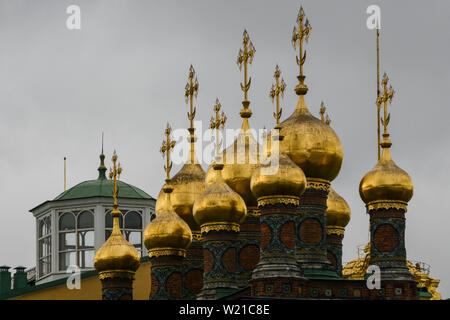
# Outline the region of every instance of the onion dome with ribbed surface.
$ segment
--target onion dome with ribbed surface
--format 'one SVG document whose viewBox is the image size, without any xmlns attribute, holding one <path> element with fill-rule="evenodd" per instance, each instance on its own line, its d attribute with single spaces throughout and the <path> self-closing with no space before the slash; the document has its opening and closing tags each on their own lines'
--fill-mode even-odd
<svg viewBox="0 0 450 320">
<path fill-rule="evenodd" d="M 195 201 L 193 209 L 195 221 L 201 226 L 202 232 L 206 232 L 210 230 L 219 230 L 224 229 L 228 230 L 239 231 L 239 225 L 245 220 L 247 212 L 246 204 L 240 195 L 231 189 L 222 177 L 222 172 L 223 164 L 213 164 L 214 173 L 209 184 L 206 189 Z"/>
<path fill-rule="evenodd" d="M 273 153 L 270 157 L 263 162 L 253 173 L 251 181 L 251 189 L 256 198 L 267 196 L 283 196 L 287 195 L 300 197 L 300 195 L 304 192 L 306 185 L 306 178 L 301 168 L 299 168 L 285 153 Z"/>
<path fill-rule="evenodd" d="M 144 232 L 144 243 L 149 252 L 149 256 L 168 255 L 177 255 L 184 256 L 186 250 L 190 245 L 192 241 L 192 233 L 187 223 L 177 215 L 172 206 L 170 194 L 174 189 L 169 185 L 167 183 L 163 189 L 164 193 L 164 197 L 160 196 L 157 201 L 156 217 L 146 228 Z"/>
<path fill-rule="evenodd" d="M 327 200 L 326 221 L 326 226 L 340 227 L 345 228 L 350 220 L 351 214 L 350 208 L 347 202 L 331 187 L 330 188 Z"/>
<path fill-rule="evenodd" d="M 367 204 L 374 201 L 396 201 L 407 202 L 412 198 L 413 192 L 413 183 L 407 172 L 397 166 L 391 157 L 390 148 L 392 144 L 389 139 L 389 134 L 384 133 L 381 147 L 383 148 L 381 156 L 375 167 L 364 176 L 360 183 L 359 190 L 362 200 Z"/>
<path fill-rule="evenodd" d="M 325 179 L 323 180 L 331 181 L 336 178 L 340 170 L 343 159 L 343 150 L 342 145 L 338 137 L 332 128 L 328 125 L 312 115 L 309 111 L 305 103 L 303 95 L 300 95 L 297 106 L 293 114 L 281 123 L 281 134 L 285 137 L 281 143 L 281 152 L 286 153 L 292 160 L 296 164 L 301 168 L 307 177 Z"/>
</svg>

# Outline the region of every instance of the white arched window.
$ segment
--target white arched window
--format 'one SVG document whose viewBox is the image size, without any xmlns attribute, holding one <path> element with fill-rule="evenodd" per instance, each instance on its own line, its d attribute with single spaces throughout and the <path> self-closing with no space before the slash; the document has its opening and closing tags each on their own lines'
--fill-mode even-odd
<svg viewBox="0 0 450 320">
<path fill-rule="evenodd" d="M 51 273 L 51 219 L 50 214 L 38 220 L 38 246 L 39 264 L 38 268 L 39 272 L 38 276 L 41 277 L 50 273 Z"/>
<path fill-rule="evenodd" d="M 142 255 L 142 224 L 143 226 L 142 217 L 142 211 L 138 210 L 122 210 L 121 208 L 122 215 L 119 219 L 119 225 L 123 235 L 124 235 L 125 239 L 135 246 L 141 257 Z M 113 220 L 110 214 L 111 210 L 107 210 L 105 217 L 105 241 L 108 239 L 112 232 Z"/>
<path fill-rule="evenodd" d="M 76 265 L 81 268 L 92 268 L 95 253 L 94 246 L 94 215 L 92 210 L 77 210 L 76 211 L 62 212 L 59 213 L 59 271 L 66 271 L 70 265 Z"/>
</svg>

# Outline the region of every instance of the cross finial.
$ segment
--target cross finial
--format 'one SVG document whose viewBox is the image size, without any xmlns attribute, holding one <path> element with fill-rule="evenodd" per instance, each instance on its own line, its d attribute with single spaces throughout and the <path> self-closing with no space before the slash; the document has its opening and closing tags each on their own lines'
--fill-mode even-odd
<svg viewBox="0 0 450 320">
<path fill-rule="evenodd" d="M 171 136 L 171 132 L 172 128 L 170 126 L 168 122 L 165 131 L 166 138 L 163 142 L 160 151 L 162 154 L 164 158 L 165 155 L 167 163 L 164 167 L 166 174 L 166 182 L 171 180 L 170 179 L 170 172 L 172 168 L 172 164 L 173 164 L 170 159 L 170 155 L 171 149 L 173 149 L 175 145 L 175 141 L 172 140 Z"/>
<path fill-rule="evenodd" d="M 251 78 L 252 77 L 248 78 L 248 64 L 252 64 L 253 59 L 256 51 L 252 43 L 246 30 L 244 30 L 243 37 L 243 47 L 239 51 L 237 59 L 237 63 L 240 71 L 244 65 L 244 84 L 241 83 L 241 88 L 244 93 L 244 99 L 243 104 L 244 108 L 241 112 L 241 116 L 244 118 L 249 118 L 252 114 L 249 108 L 248 93 L 251 83 Z"/>
<path fill-rule="evenodd" d="M 306 43 L 308 42 L 310 33 L 312 29 L 307 17 L 305 21 L 305 15 L 304 11 L 301 6 L 297 18 L 297 22 L 298 28 L 294 26 L 292 38 L 292 44 L 295 50 L 298 44 L 299 46 L 299 56 L 296 56 L 296 60 L 299 67 L 299 75 L 298 77 L 299 83 L 295 89 L 295 92 L 299 95 L 303 95 L 307 93 L 308 89 L 304 82 L 305 77 L 303 73 L 303 65 L 306 59 L 306 51 L 307 50 L 303 51 L 303 39 Z"/>
<path fill-rule="evenodd" d="M 282 113 L 282 109 L 280 106 L 280 100 L 279 98 L 284 96 L 284 91 L 286 87 L 286 85 L 283 79 L 281 77 L 281 82 L 280 80 L 281 72 L 277 64 L 275 70 L 274 76 L 275 80 L 275 84 L 272 84 L 271 90 L 269 95 L 272 100 L 273 103 L 276 97 L 276 112 L 272 113 L 276 121 L 276 126 L 278 129 L 280 122 L 281 115 Z"/>
<path fill-rule="evenodd" d="M 190 104 L 190 110 L 187 114 L 190 121 L 190 126 L 188 130 L 190 134 L 189 140 L 191 149 L 190 150 L 190 163 L 195 163 L 195 143 L 196 139 L 195 134 L 195 130 L 193 122 L 196 114 L 196 108 L 193 101 L 194 97 L 197 98 L 199 85 L 195 71 L 191 64 L 189 71 L 188 81 L 185 87 L 185 101 Z"/>
<path fill-rule="evenodd" d="M 117 163 L 118 157 L 115 150 L 114 151 L 112 159 L 113 164 L 113 168 L 110 168 L 109 177 L 113 184 L 113 210 L 110 214 L 114 217 L 119 215 L 121 215 L 121 213 L 118 209 L 118 198 L 119 188 L 117 184 L 117 180 L 120 179 L 120 174 L 122 173 L 122 169 L 120 165 L 120 163 Z"/>
<path fill-rule="evenodd" d="M 321 120 L 324 124 L 325 122 L 325 114 L 326 108 L 323 101 L 321 103 L 320 110 Z"/>
<path fill-rule="evenodd" d="M 221 105 L 217 97 L 214 107 L 215 117 L 211 117 L 210 124 L 210 128 L 216 130 L 216 158 L 218 158 L 221 143 L 220 139 L 219 134 L 220 129 L 223 128 L 225 123 L 227 119 L 223 111 L 221 115 L 220 114 Z"/>
<path fill-rule="evenodd" d="M 382 81 L 383 90 L 380 94 L 377 99 L 377 104 L 384 107 L 384 118 L 381 119 L 381 122 L 384 128 L 384 134 L 388 134 L 387 127 L 389 123 L 390 119 L 390 113 L 387 112 L 387 103 L 391 104 L 395 92 L 392 87 L 392 86 L 387 87 L 389 79 L 385 72 Z"/>
</svg>

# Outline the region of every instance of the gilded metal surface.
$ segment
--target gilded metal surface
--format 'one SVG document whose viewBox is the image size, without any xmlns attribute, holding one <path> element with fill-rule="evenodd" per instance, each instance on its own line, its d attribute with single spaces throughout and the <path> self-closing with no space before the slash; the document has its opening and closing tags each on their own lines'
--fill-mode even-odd
<svg viewBox="0 0 450 320">
<path fill-rule="evenodd" d="M 201 233 L 201 231 L 194 231 L 192 232 L 193 238 L 193 239 L 197 241 L 201 241 L 203 239 Z"/>
<path fill-rule="evenodd" d="M 328 194 L 327 203 L 326 218 L 327 234 L 328 232 L 328 228 L 339 228 L 337 229 L 343 228 L 347 225 L 350 220 L 351 214 L 350 208 L 347 202 L 337 193 L 335 191 L 331 186 Z"/>
<path fill-rule="evenodd" d="M 101 280 L 109 278 L 114 278 L 129 279 L 134 280 L 134 278 L 135 272 L 130 272 L 122 270 L 111 270 L 109 271 L 105 271 L 99 272 L 98 278 Z"/>
<path fill-rule="evenodd" d="M 170 196 L 173 190 L 172 183 L 170 177 L 170 171 L 172 167 L 170 160 L 170 156 L 171 150 L 175 145 L 171 138 L 171 129 L 168 123 L 165 132 L 166 138 L 161 149 L 163 156 L 166 156 L 167 163 L 164 167 L 167 176 L 166 183 L 162 190 L 165 195 L 159 195 L 156 206 L 156 218 L 148 224 L 144 232 L 144 243 L 149 252 L 160 252 L 162 256 L 163 251 L 169 255 L 173 251 L 183 250 L 189 247 L 192 241 L 192 232 L 188 225 L 173 209 Z"/>
<path fill-rule="evenodd" d="M 241 83 L 241 87 L 244 93 L 244 99 L 242 102 L 243 108 L 240 112 L 240 115 L 243 120 L 240 131 L 236 139 L 222 154 L 222 158 L 224 162 L 224 167 L 222 171 L 222 177 L 229 186 L 243 198 L 247 206 L 257 206 L 257 202 L 250 189 L 250 182 L 251 176 L 254 170 L 260 164 L 259 153 L 260 146 L 250 129 L 249 120 L 252 114 L 250 107 L 250 101 L 248 101 L 248 93 L 251 83 L 251 78 L 248 80 L 248 64 L 252 63 L 255 52 L 254 46 L 251 42 L 247 32 L 244 30 L 243 41 L 243 48 L 239 51 L 238 58 L 238 65 L 240 68 L 244 67 L 244 84 Z M 214 170 L 212 165 L 207 171 L 206 180 L 207 185 L 214 180 Z"/>
<path fill-rule="evenodd" d="M 259 167 L 254 170 L 251 180 L 251 189 L 256 198 L 258 198 L 258 203 L 260 204 L 259 197 L 270 196 L 279 196 L 277 195 L 294 196 L 299 197 L 304 192 L 306 185 L 306 178 L 302 170 L 284 153 L 272 153 L 268 161 L 264 161 Z M 274 163 L 278 163 L 277 167 L 273 167 Z"/>
<path fill-rule="evenodd" d="M 374 201 L 367 204 L 366 207 L 368 212 L 383 209 L 387 210 L 392 209 L 407 211 L 407 202 L 391 200 L 382 200 L 380 201 Z"/>
<path fill-rule="evenodd" d="M 259 217 L 261 213 L 259 209 L 257 208 L 259 207 L 247 207 L 247 215 L 250 216 L 255 217 Z"/>
<path fill-rule="evenodd" d="M 179 249 L 171 247 L 163 248 L 165 247 L 161 248 L 156 248 L 148 250 L 148 254 L 150 258 L 154 257 L 167 256 L 178 256 L 185 257 L 186 255 L 186 250 L 184 249 Z"/>
<path fill-rule="evenodd" d="M 308 42 L 309 36 L 312 29 L 307 17 L 305 21 L 305 15 L 304 11 L 301 6 L 297 18 L 298 30 L 295 26 L 293 30 L 292 40 L 292 44 L 295 50 L 298 44 L 299 48 L 299 56 L 296 56 L 296 60 L 299 67 L 299 75 L 298 77 L 299 83 L 295 89 L 296 93 L 299 95 L 303 95 L 307 93 L 308 89 L 304 82 L 305 77 L 303 73 L 303 65 L 306 59 L 306 51 L 303 51 L 303 41 Z"/>
<path fill-rule="evenodd" d="M 171 194 L 171 200 L 172 206 L 175 211 L 189 226 L 192 231 L 200 231 L 200 227 L 193 218 L 192 209 L 195 200 L 205 189 L 205 173 L 197 160 L 195 152 L 195 129 L 193 123 L 196 113 L 196 107 L 194 107 L 194 99 L 198 94 L 199 84 L 193 67 L 191 64 L 189 71 L 188 81 L 185 88 L 185 95 L 186 103 L 189 103 L 190 110 L 187 114 L 190 124 L 189 130 L 190 156 L 188 160 L 177 174 L 172 178 L 171 183 L 173 190 Z M 160 197 L 163 192 L 161 190 Z"/>
<path fill-rule="evenodd" d="M 280 144 L 280 151 L 288 154 L 293 161 L 302 169 L 307 177 L 321 178 L 326 180 L 331 181 L 337 176 L 340 170 L 343 159 L 343 149 L 340 140 L 332 128 L 319 120 L 310 113 L 304 101 L 304 96 L 300 95 L 298 103 L 296 108 L 292 115 L 280 124 L 281 128 L 281 133 L 284 137 Z"/>
<path fill-rule="evenodd" d="M 308 177 L 307 180 L 307 184 L 306 188 L 308 189 L 312 189 L 324 191 L 328 192 L 330 187 L 330 182 L 326 180 L 323 179 L 313 178 Z"/>
<path fill-rule="evenodd" d="M 109 176 L 113 184 L 113 209 L 110 214 L 113 218 L 113 229 L 111 235 L 103 245 L 97 251 L 94 258 L 94 267 L 99 273 L 100 279 L 104 279 L 110 277 L 129 277 L 125 275 L 131 274 L 131 277 L 138 268 L 140 264 L 140 260 L 138 252 L 135 247 L 124 238 L 120 230 L 119 223 L 119 218 L 122 214 L 119 209 L 118 200 L 118 196 L 119 190 L 117 184 L 117 180 L 122 171 L 120 164 L 117 166 L 117 156 L 115 151 L 112 159 L 113 163 L 113 167 L 110 172 Z"/>
<path fill-rule="evenodd" d="M 276 195 L 271 195 L 273 196 L 265 196 L 258 198 L 258 205 L 261 207 L 268 205 L 275 205 L 280 204 L 298 206 L 299 204 L 299 197 L 297 196 Z"/>
<path fill-rule="evenodd" d="M 203 224 L 201 227 L 201 232 L 203 233 L 207 233 L 211 231 L 220 231 L 235 232 L 239 232 L 240 230 L 240 225 L 236 223 L 231 223 L 225 222 L 223 223 L 219 222 L 217 223 L 213 223 Z"/>
<path fill-rule="evenodd" d="M 283 78 L 280 82 L 280 80 L 281 72 L 277 64 L 276 66 L 274 76 L 275 80 L 275 84 L 272 84 L 272 86 L 269 95 L 273 103 L 276 99 L 276 111 L 273 115 L 276 121 L 276 127 L 277 129 L 280 123 L 279 121 L 281 117 L 282 113 L 282 109 L 280 106 L 280 96 L 282 97 L 284 96 L 284 92 L 286 88 L 286 85 Z"/>
<path fill-rule="evenodd" d="M 345 229 L 344 227 L 334 226 L 328 226 L 327 224 L 326 229 L 326 234 L 329 235 L 335 234 L 336 235 L 343 236 L 345 231 Z"/>
<path fill-rule="evenodd" d="M 408 202 L 411 198 L 413 194 L 413 183 L 409 175 L 395 164 L 391 157 L 390 148 L 392 144 L 389 138 L 389 134 L 387 129 L 391 115 L 387 111 L 387 103 L 392 101 L 394 93 L 391 87 L 387 88 L 388 79 L 385 73 L 382 82 L 384 91 L 378 98 L 378 102 L 384 106 L 384 117 L 381 121 L 384 127 L 383 140 L 380 146 L 383 148 L 381 156 L 375 167 L 364 176 L 360 183 L 359 190 L 362 200 L 367 204 L 374 201 L 381 200 L 392 200 L 402 202 Z"/>
</svg>

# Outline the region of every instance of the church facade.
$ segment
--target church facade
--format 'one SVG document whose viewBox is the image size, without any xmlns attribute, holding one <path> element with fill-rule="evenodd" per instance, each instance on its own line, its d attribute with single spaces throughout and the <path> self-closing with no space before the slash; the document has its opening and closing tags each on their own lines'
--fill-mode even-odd
<svg viewBox="0 0 450 320">
<path fill-rule="evenodd" d="M 299 100 L 292 114 L 282 121 L 280 103 L 286 85 L 277 66 L 270 95 L 275 105 L 275 125 L 263 146 L 259 145 L 252 133 L 250 123 L 252 113 L 249 95 L 251 80 L 248 74 L 256 51 L 246 30 L 243 36 L 243 46 L 239 51 L 237 62 L 240 69 L 244 69 L 241 130 L 233 143 L 224 150 L 220 149 L 220 130 L 225 127 L 226 117 L 217 99 L 210 128 L 216 131 L 216 158 L 205 172 L 196 159 L 194 119 L 197 111 L 193 104 L 200 88 L 194 68 L 190 68 L 185 93 L 188 108 L 190 153 L 186 163 L 172 178 L 170 154 L 175 144 L 168 124 L 161 152 L 166 158 L 166 179 L 156 202 L 143 191 L 117 180 L 122 168 L 116 166 L 117 155 L 113 156 L 113 167 L 108 180 L 102 154 L 98 179 L 84 183 L 31 210 L 37 221 L 37 253 L 35 289 L 22 287 L 0 293 L 2 298 L 39 298 L 40 291 L 46 299 L 56 290 L 64 291 L 65 277 L 61 274 L 71 263 L 85 269 L 83 283 L 92 289 L 84 298 L 111 300 L 147 299 L 156 300 L 277 299 L 396 299 L 400 300 L 441 299 L 436 290 L 439 280 L 431 278 L 420 264 L 415 265 L 408 261 L 405 246 L 405 231 L 408 202 L 413 196 L 413 183 L 409 175 L 395 163 L 391 155 L 388 106 L 393 100 L 394 92 L 385 74 L 379 83 L 378 108 L 382 114 L 379 123 L 383 130 L 379 143 L 380 153 L 377 163 L 361 180 L 359 191 L 370 219 L 370 241 L 366 248 L 366 255 L 343 266 L 342 243 L 351 214 L 348 204 L 332 187 L 332 181 L 338 176 L 344 156 L 342 145 L 322 105 L 319 119 L 310 112 L 305 99 L 308 92 L 303 66 L 306 60 L 305 47 L 312 29 L 301 7 L 291 40 L 294 48 L 299 50 L 296 58 L 299 69 L 295 90 Z M 7 282 L 9 271 L 4 268 L 0 270 L 2 285 Z M 157 216 L 152 219 L 153 207 Z"/>
</svg>

